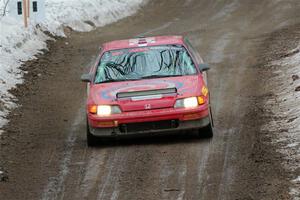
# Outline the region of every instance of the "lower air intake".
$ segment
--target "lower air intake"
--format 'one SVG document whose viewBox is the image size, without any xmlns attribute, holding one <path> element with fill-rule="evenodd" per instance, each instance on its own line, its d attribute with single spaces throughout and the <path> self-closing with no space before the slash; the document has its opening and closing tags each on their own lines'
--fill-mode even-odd
<svg viewBox="0 0 300 200">
<path fill-rule="evenodd" d="M 179 124 L 177 120 L 167 120 L 163 121 L 151 122 L 131 123 L 127 124 L 122 124 L 119 126 L 120 132 L 124 133 L 131 132 L 149 131 L 152 130 L 161 130 L 166 129 L 177 128 Z"/>
</svg>

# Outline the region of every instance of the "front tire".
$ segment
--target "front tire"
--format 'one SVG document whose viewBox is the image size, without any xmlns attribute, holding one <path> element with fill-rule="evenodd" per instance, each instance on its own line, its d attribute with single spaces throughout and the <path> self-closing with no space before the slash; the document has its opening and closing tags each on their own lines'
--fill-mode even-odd
<svg viewBox="0 0 300 200">
<path fill-rule="evenodd" d="M 98 144 L 99 140 L 100 139 L 95 136 L 91 134 L 89 127 L 88 121 L 87 120 L 86 127 L 87 142 L 87 146 L 92 147 L 96 146 Z"/>
<path fill-rule="evenodd" d="M 203 128 L 199 129 L 198 132 L 199 137 L 204 138 L 212 138 L 213 136 L 213 129 L 211 123 L 208 124 L 208 125 Z"/>
</svg>

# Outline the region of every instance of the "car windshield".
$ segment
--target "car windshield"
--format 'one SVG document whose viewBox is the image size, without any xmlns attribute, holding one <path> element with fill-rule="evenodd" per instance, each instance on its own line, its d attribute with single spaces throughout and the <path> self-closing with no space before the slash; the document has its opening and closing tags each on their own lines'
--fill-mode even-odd
<svg viewBox="0 0 300 200">
<path fill-rule="evenodd" d="M 191 58 L 186 50 L 183 46 L 175 45 L 168 45 L 164 46 L 141 47 L 109 51 L 105 52 L 102 56 L 100 61 L 96 72 L 95 83 L 99 83 L 121 81 L 137 80 L 142 79 L 167 77 L 188 75 L 192 75 L 197 73 L 196 69 Z"/>
</svg>

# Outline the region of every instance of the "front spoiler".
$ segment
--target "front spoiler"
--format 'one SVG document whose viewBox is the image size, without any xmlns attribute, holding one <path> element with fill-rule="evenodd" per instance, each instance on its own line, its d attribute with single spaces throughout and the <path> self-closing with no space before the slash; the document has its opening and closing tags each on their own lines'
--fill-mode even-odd
<svg viewBox="0 0 300 200">
<path fill-rule="evenodd" d="M 119 127 L 103 128 L 94 128 L 90 126 L 89 127 L 90 133 L 95 136 L 102 137 L 113 137 L 132 136 L 153 135 L 157 134 L 158 135 L 166 133 L 170 133 L 176 131 L 180 131 L 196 129 L 202 128 L 210 124 L 210 120 L 208 116 L 207 117 L 195 120 L 183 121 L 179 121 L 179 123 L 178 127 L 174 128 L 166 129 L 161 129 L 142 131 L 131 132 L 127 132 L 125 133 L 120 131 Z"/>
</svg>

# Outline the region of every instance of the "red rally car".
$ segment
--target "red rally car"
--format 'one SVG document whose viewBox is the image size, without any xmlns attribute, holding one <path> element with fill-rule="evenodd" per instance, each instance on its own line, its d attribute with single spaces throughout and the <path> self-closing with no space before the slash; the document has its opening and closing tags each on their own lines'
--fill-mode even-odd
<svg viewBox="0 0 300 200">
<path fill-rule="evenodd" d="M 213 132 L 212 127 L 213 123 L 210 108 L 209 94 L 206 81 L 206 72 L 209 68 L 202 60 L 200 56 L 193 48 L 188 40 L 181 36 L 160 36 L 156 37 L 146 37 L 108 42 L 102 45 L 100 53 L 95 63 L 88 74 L 82 75 L 81 80 L 88 83 L 87 88 L 87 101 L 86 105 L 87 125 L 87 144 L 91 146 L 95 145 L 97 140 L 102 137 L 112 137 L 134 135 L 150 134 L 155 133 L 159 134 L 181 130 L 185 130 L 198 129 L 200 136 L 213 137 Z"/>
</svg>

